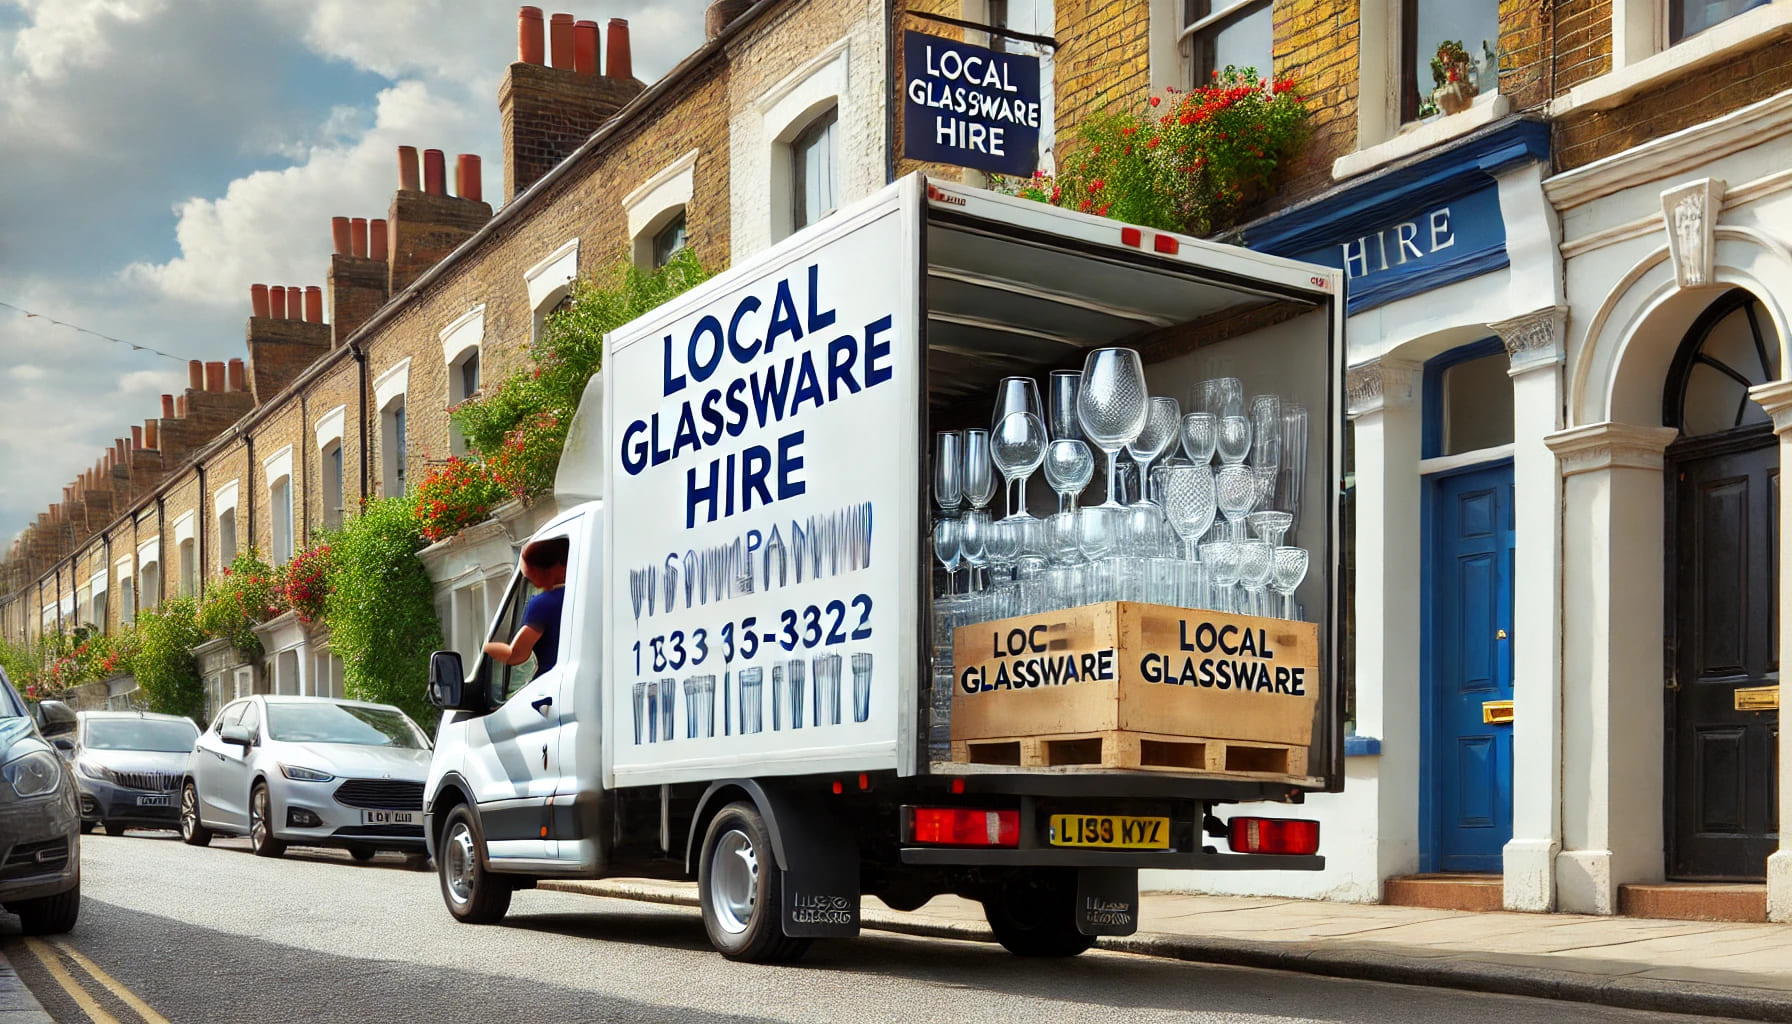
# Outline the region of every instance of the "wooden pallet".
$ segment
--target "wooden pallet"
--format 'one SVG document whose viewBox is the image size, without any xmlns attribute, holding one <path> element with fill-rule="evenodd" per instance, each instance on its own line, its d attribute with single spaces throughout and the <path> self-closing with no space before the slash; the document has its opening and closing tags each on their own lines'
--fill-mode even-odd
<svg viewBox="0 0 1792 1024">
<path fill-rule="evenodd" d="M 952 762 L 963 764 L 1047 769 L 1069 767 L 1156 771 L 1260 779 L 1305 779 L 1308 774 L 1308 747 L 1122 731 L 1095 732 L 955 741 L 950 745 Z"/>
</svg>

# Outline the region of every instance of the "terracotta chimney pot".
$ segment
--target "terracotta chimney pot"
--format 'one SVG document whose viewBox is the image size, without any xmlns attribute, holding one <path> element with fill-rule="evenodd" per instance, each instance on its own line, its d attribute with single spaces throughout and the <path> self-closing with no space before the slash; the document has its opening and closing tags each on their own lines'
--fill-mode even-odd
<svg viewBox="0 0 1792 1024">
<path fill-rule="evenodd" d="M 188 387 L 194 389 L 204 389 L 204 363 L 199 360 L 188 360 Z"/>
<path fill-rule="evenodd" d="M 227 377 L 229 391 L 242 391 L 246 389 L 245 380 L 245 362 L 240 358 L 233 358 L 227 362 Z"/>
<path fill-rule="evenodd" d="M 597 22 L 589 20 L 576 21 L 573 28 L 573 66 L 576 73 L 582 75 L 594 75 L 598 73 L 599 36 L 600 32 Z"/>
<path fill-rule="evenodd" d="M 374 219 L 369 222 L 369 255 L 374 259 L 385 261 L 389 259 L 389 251 L 387 237 L 387 221 L 383 219 Z"/>
<path fill-rule="evenodd" d="M 183 419 L 187 418 L 188 407 L 186 394 L 183 394 L 175 397 L 175 414 L 176 418 Z"/>
<path fill-rule="evenodd" d="M 331 219 L 333 250 L 334 255 L 350 255 L 350 218 L 338 216 Z"/>
<path fill-rule="evenodd" d="M 350 222 L 350 251 L 353 256 L 364 258 L 368 256 L 368 224 L 366 218 L 352 218 Z"/>
<path fill-rule="evenodd" d="M 472 154 L 461 154 L 457 156 L 456 173 L 456 194 L 461 198 L 477 202 L 482 200 L 481 162 L 479 156 Z"/>
<path fill-rule="evenodd" d="M 420 190 L 418 166 L 418 152 L 415 146 L 398 146 L 398 157 L 400 189 L 414 191 Z"/>
<path fill-rule="evenodd" d="M 520 62 L 538 65 L 545 64 L 544 49 L 544 30 L 543 13 L 540 8 L 531 6 L 521 6 L 518 13 L 518 58 Z"/>
<path fill-rule="evenodd" d="M 726 27 L 752 6 L 753 0 L 712 0 L 705 12 L 706 39 L 714 39 L 724 31 Z"/>
<path fill-rule="evenodd" d="M 212 361 L 205 364 L 205 390 L 209 392 L 222 392 L 225 387 L 225 363 L 221 361 Z"/>
<path fill-rule="evenodd" d="M 252 284 L 251 289 L 252 316 L 266 318 L 270 316 L 269 291 L 268 286 L 264 284 Z"/>
<path fill-rule="evenodd" d="M 607 77 L 624 80 L 632 78 L 632 62 L 627 19 L 611 18 L 608 25 L 606 42 L 605 71 Z"/>
<path fill-rule="evenodd" d="M 323 323 L 323 295 L 321 286 L 307 286 L 304 291 L 304 314 L 306 322 L 317 323 Z"/>
<path fill-rule="evenodd" d="M 161 418 L 173 418 L 175 415 L 175 403 L 174 396 L 170 394 L 164 394 L 160 396 L 161 414 Z"/>
<path fill-rule="evenodd" d="M 144 447 L 148 449 L 159 450 L 159 438 L 158 421 L 150 420 L 145 423 L 143 428 L 144 438 Z"/>
<path fill-rule="evenodd" d="M 269 311 L 268 315 L 274 319 L 285 319 L 287 315 L 286 310 L 286 289 L 282 286 L 274 286 L 269 289 Z"/>
<path fill-rule="evenodd" d="M 439 149 L 426 149 L 423 154 L 424 192 L 441 196 L 446 194 L 445 175 L 445 153 Z"/>
<path fill-rule="evenodd" d="M 549 23 L 549 46 L 552 66 L 558 69 L 572 69 L 574 65 L 573 40 L 574 18 L 571 14 L 556 13 L 551 16 Z"/>
<path fill-rule="evenodd" d="M 131 434 L 130 446 L 132 450 L 141 450 L 144 446 L 144 427 L 135 425 L 130 428 Z"/>
</svg>

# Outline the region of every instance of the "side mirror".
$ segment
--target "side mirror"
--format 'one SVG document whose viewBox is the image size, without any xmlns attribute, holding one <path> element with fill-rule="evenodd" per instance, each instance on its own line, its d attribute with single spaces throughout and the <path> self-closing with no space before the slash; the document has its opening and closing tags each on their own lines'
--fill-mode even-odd
<svg viewBox="0 0 1792 1024">
<path fill-rule="evenodd" d="M 54 700 L 43 700 L 37 705 L 36 716 L 40 730 L 46 738 L 74 732 L 78 725 L 76 714 L 66 703 Z"/>
<path fill-rule="evenodd" d="M 225 743 L 239 745 L 246 751 L 253 742 L 253 736 L 248 728 L 240 724 L 226 725 L 221 731 L 221 738 Z"/>
<path fill-rule="evenodd" d="M 464 673 L 460 655 L 454 651 L 437 651 L 431 654 L 429 674 L 428 699 L 432 705 L 448 710 L 480 711 L 484 709 L 479 693 L 465 685 Z"/>
</svg>

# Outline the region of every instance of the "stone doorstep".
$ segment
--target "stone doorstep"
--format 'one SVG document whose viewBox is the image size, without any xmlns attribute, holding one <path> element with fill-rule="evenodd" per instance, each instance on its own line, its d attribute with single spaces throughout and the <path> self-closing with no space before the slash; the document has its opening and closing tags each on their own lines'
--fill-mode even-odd
<svg viewBox="0 0 1792 1024">
<path fill-rule="evenodd" d="M 1486 912 L 1503 910 L 1503 877 L 1496 874 L 1436 873 L 1393 877 L 1384 881 L 1383 902 L 1390 905 L 1457 911 Z"/>
<path fill-rule="evenodd" d="M 1619 886 L 1619 914 L 1632 917 L 1698 921 L 1766 923 L 1767 893 L 1765 884 L 1730 883 L 1663 883 L 1659 884 L 1627 884 Z"/>
</svg>

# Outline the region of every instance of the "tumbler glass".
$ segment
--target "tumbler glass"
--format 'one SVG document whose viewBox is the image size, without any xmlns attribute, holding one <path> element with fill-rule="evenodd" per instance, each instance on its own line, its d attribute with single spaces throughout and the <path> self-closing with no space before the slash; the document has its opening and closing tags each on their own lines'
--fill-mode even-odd
<svg viewBox="0 0 1792 1024">
<path fill-rule="evenodd" d="M 1252 396 L 1250 410 L 1252 442 L 1250 453 L 1250 462 L 1253 468 L 1279 469 L 1282 455 L 1283 419 L 1280 396 L 1272 394 Z"/>
<path fill-rule="evenodd" d="M 1062 370 L 1051 373 L 1048 418 L 1052 440 L 1082 440 L 1083 436 L 1077 414 L 1077 402 L 1082 380 L 1082 372 L 1073 370 Z"/>
<path fill-rule="evenodd" d="M 762 695 L 763 669 L 757 665 L 743 669 L 739 675 L 740 703 L 740 733 L 743 735 L 761 733 L 763 726 L 763 704 Z"/>
<path fill-rule="evenodd" d="M 841 724 L 841 680 L 842 658 L 840 654 L 828 652 L 814 657 L 811 664 L 814 692 L 813 716 L 815 726 Z"/>
<path fill-rule="evenodd" d="M 646 730 L 647 717 L 646 690 L 650 684 L 644 681 L 636 681 L 632 688 L 634 720 L 634 744 L 639 746 L 643 743 Z"/>
<path fill-rule="evenodd" d="M 786 676 L 789 718 L 792 729 L 799 729 L 803 727 L 804 712 L 805 662 L 800 659 L 791 659 L 786 664 Z"/>
<path fill-rule="evenodd" d="M 851 656 L 850 662 L 853 675 L 853 693 L 854 701 L 853 722 L 862 723 L 868 720 L 870 711 L 873 659 L 872 653 L 856 653 Z"/>
<path fill-rule="evenodd" d="M 772 727 L 773 731 L 782 731 L 783 711 L 786 702 L 785 677 L 784 665 L 780 663 L 771 666 L 771 693 Z"/>
</svg>

